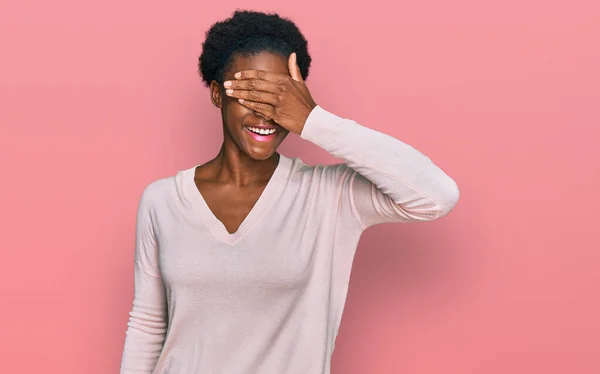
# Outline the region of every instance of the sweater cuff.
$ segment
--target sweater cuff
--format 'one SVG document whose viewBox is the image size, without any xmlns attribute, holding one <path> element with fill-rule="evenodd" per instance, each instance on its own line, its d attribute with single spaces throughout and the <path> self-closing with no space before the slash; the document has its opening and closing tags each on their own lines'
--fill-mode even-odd
<svg viewBox="0 0 600 374">
<path fill-rule="evenodd" d="M 334 137 L 341 129 L 341 124 L 347 120 L 328 111 L 317 105 L 310 113 L 305 123 L 302 131 L 300 137 L 313 143 L 322 146 L 326 144 L 330 137 Z"/>
</svg>

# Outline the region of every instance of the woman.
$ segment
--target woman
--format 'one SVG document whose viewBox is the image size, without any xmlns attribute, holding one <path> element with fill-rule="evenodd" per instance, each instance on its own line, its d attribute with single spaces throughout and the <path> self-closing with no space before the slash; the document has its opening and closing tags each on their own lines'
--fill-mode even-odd
<svg viewBox="0 0 600 374">
<path fill-rule="evenodd" d="M 346 298 L 352 261 L 361 233 L 370 226 L 386 222 L 432 221 L 449 213 L 460 196 L 455 182 L 423 154 L 401 141 L 328 112 L 315 103 L 305 83 L 311 61 L 303 35 L 291 21 L 274 14 L 237 10 L 231 18 L 213 25 L 208 32 L 199 64 L 203 80 L 210 89 L 211 101 L 222 113 L 224 140 L 220 153 L 208 163 L 182 170 L 174 176 L 153 182 L 144 189 L 138 209 L 135 257 L 135 295 L 127 332 L 120 373 L 162 373 L 179 374 L 206 373 L 240 374 L 259 373 L 329 373 L 331 357 Z M 291 131 L 345 161 L 339 164 L 310 166 L 277 153 L 277 148 Z"/>
</svg>

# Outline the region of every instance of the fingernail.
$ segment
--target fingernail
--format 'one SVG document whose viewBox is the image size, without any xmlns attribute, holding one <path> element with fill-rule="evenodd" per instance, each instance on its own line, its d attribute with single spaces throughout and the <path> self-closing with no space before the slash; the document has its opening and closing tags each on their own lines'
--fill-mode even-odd
<svg viewBox="0 0 600 374">
<path fill-rule="evenodd" d="M 242 98 L 238 99 L 238 100 L 240 103 L 244 103 L 244 99 L 240 99 Z"/>
<path fill-rule="evenodd" d="M 235 73 L 234 77 L 238 79 L 241 77 L 241 73 L 240 72 L 236 72 L 238 73 Z"/>
<path fill-rule="evenodd" d="M 227 89 L 226 91 L 226 95 L 227 94 L 229 95 L 233 93 L 233 90 L 231 89 Z"/>
<path fill-rule="evenodd" d="M 225 81 L 224 84 L 225 87 L 230 87 L 232 84 L 232 82 L 230 81 Z"/>
</svg>

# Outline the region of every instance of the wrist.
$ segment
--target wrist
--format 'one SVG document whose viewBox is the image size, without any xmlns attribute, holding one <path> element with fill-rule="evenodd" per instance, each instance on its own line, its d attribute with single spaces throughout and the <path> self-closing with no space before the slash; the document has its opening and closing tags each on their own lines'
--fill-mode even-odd
<svg viewBox="0 0 600 374">
<path fill-rule="evenodd" d="M 306 125 L 308 119 L 310 115 L 313 111 L 318 105 L 314 102 L 305 112 L 303 116 L 302 117 L 301 121 L 293 132 L 297 135 L 301 135 Z"/>
</svg>

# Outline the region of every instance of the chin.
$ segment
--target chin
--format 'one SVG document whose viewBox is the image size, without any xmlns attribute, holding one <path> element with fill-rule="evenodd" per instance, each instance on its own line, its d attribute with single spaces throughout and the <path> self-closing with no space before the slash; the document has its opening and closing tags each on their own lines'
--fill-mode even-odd
<svg viewBox="0 0 600 374">
<path fill-rule="evenodd" d="M 277 149 L 273 149 L 269 151 L 262 150 L 258 151 L 250 151 L 246 152 L 247 155 L 254 160 L 259 161 L 263 161 L 268 159 L 274 155 Z"/>
<path fill-rule="evenodd" d="M 286 137 L 287 133 L 277 134 L 271 137 L 263 138 L 258 138 L 250 133 L 248 130 L 242 130 L 242 133 L 237 137 L 238 141 L 234 142 L 238 144 L 240 149 L 250 158 L 257 161 L 263 161 L 272 157 L 276 152 L 279 146 Z"/>
</svg>

